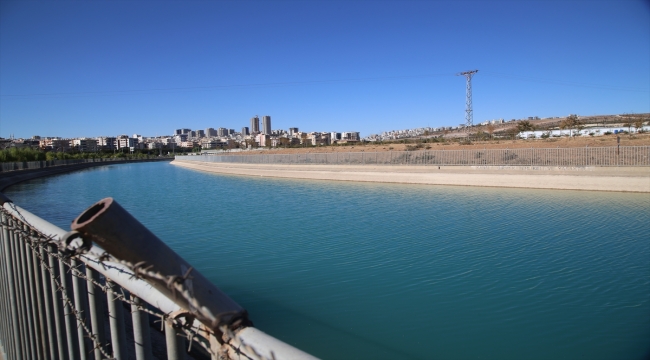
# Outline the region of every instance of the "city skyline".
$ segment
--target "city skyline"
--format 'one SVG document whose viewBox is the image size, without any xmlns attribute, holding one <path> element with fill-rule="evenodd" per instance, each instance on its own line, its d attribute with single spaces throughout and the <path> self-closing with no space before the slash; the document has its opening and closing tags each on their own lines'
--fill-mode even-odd
<svg viewBox="0 0 650 360">
<path fill-rule="evenodd" d="M 252 113 L 272 113 L 275 128 L 288 129 L 295 125 L 306 131 L 355 130 L 367 135 L 398 128 L 436 127 L 462 124 L 465 116 L 465 78 L 456 75 L 465 70 L 480 69 L 473 79 L 474 123 L 497 118 L 513 118 L 561 116 L 572 114 L 650 113 L 650 31 L 650 4 L 644 1 L 622 1 L 512 2 L 507 1 L 363 2 L 214 2 L 162 3 L 154 7 L 151 2 L 97 3 L 1 2 L 0 12 L 0 137 L 63 136 L 74 137 L 126 133 L 166 134 L 169 129 L 185 125 L 197 130 L 218 126 L 236 130 L 247 125 Z M 242 24 L 265 23 L 264 31 Z"/>
</svg>

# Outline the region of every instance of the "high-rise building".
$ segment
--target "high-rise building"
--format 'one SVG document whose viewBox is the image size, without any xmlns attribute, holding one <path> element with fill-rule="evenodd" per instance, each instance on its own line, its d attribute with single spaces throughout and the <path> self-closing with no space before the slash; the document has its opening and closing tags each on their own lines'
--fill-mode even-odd
<svg viewBox="0 0 650 360">
<path fill-rule="evenodd" d="M 242 136 L 246 136 L 249 135 L 249 128 L 247 127 L 243 127 L 241 132 L 242 134 Z"/>
<path fill-rule="evenodd" d="M 263 117 L 263 128 L 262 133 L 267 135 L 271 135 L 271 117 L 267 115 Z"/>
<path fill-rule="evenodd" d="M 224 137 L 228 136 L 228 129 L 224 128 L 218 128 L 218 136 L 220 137 Z"/>
<path fill-rule="evenodd" d="M 117 148 L 116 139 L 115 137 L 99 137 L 97 138 L 98 142 L 98 146 L 102 149 L 109 150 L 113 150 Z"/>
<path fill-rule="evenodd" d="M 82 152 L 96 152 L 97 150 L 97 145 L 98 141 L 95 139 L 81 138 L 79 139 L 73 139 L 72 142 L 72 146 L 78 150 Z"/>
<path fill-rule="evenodd" d="M 292 136 L 293 136 L 299 132 L 299 129 L 296 127 L 292 127 L 294 128 L 289 128 L 289 135 Z"/>
<path fill-rule="evenodd" d="M 183 128 L 185 129 L 181 129 L 181 134 L 188 134 L 188 136 L 191 132 L 191 129 Z"/>
<path fill-rule="evenodd" d="M 174 135 L 181 135 L 183 130 L 184 129 L 175 129 L 174 131 Z"/>
<path fill-rule="evenodd" d="M 206 137 L 205 136 L 205 134 L 204 130 L 196 130 L 196 136 L 200 138 Z"/>
<path fill-rule="evenodd" d="M 259 125 L 260 121 L 258 116 L 254 116 L 256 117 L 251 118 L 251 123 L 250 130 L 251 134 L 259 133 L 260 130 Z"/>
<path fill-rule="evenodd" d="M 217 136 L 217 131 L 213 128 L 207 128 L 205 131 L 206 136 L 209 137 L 213 137 Z"/>
<path fill-rule="evenodd" d="M 233 135 L 235 134 L 235 130 L 233 129 L 228 129 L 227 133 L 229 134 L 227 135 Z"/>
</svg>

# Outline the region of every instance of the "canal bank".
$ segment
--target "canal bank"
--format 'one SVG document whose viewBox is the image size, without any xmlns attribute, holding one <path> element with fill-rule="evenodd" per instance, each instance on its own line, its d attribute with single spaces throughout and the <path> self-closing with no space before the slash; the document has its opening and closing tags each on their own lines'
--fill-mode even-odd
<svg viewBox="0 0 650 360">
<path fill-rule="evenodd" d="M 519 166 L 420 166 L 398 165 L 315 165 L 255 164 L 219 163 L 180 160 L 176 159 L 171 164 L 191 169 L 222 174 L 301 179 L 416 184 L 523 188 L 627 192 L 650 193 L 650 167 L 551 167 Z"/>
<path fill-rule="evenodd" d="M 81 170 L 93 167 L 117 164 L 160 161 L 169 161 L 173 159 L 169 158 L 157 158 L 155 159 L 125 160 L 105 161 L 88 162 L 75 164 L 54 166 L 33 169 L 29 169 L 12 171 L 0 172 L 0 191 L 4 191 L 9 186 L 25 181 L 37 178 L 60 174 Z"/>
</svg>

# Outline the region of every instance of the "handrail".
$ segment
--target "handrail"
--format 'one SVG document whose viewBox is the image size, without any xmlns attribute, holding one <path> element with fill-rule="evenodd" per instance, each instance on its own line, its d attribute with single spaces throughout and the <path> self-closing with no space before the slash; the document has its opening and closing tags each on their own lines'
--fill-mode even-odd
<svg viewBox="0 0 650 360">
<path fill-rule="evenodd" d="M 252 327 L 246 316 L 246 312 L 195 270 L 190 270 L 189 264 L 170 249 L 115 202 L 103 200 L 104 207 L 97 211 L 97 203 L 75 220 L 79 232 L 67 232 L 16 205 L 0 193 L 2 228 L 0 236 L 0 309 L 0 349 L 5 349 L 5 358 L 16 359 L 34 357 L 85 358 L 90 351 L 97 358 L 126 359 L 127 353 L 124 319 L 128 320 L 117 303 L 130 304 L 132 311 L 136 359 L 151 359 L 151 347 L 147 316 L 159 317 L 164 324 L 168 359 L 182 358 L 186 339 L 190 347 L 214 359 L 314 359 L 316 358 Z M 112 347 L 107 347 L 107 338 L 103 333 L 103 315 L 108 304 Z M 110 224 L 109 219 L 129 220 L 110 234 L 101 226 Z M 148 248 L 139 248 L 132 243 L 110 243 L 116 239 L 129 242 L 129 238 L 134 241 L 145 241 Z M 131 247 L 131 255 L 120 258 L 124 253 L 114 249 L 122 246 Z M 14 332 L 3 326 L 13 320 L 17 319 Z M 158 247 L 157 258 L 147 257 L 152 251 L 151 245 Z M 107 302 L 96 296 L 98 289 L 106 293 Z M 173 274 L 164 272 L 171 268 L 179 269 Z M 220 295 L 216 297 L 206 296 L 209 291 Z M 145 233 L 149 234 L 147 238 L 133 239 Z M 161 276 L 170 281 L 161 286 Z M 103 246 L 89 242 L 101 240 Z M 165 264 L 174 264 L 166 269 Z"/>
</svg>

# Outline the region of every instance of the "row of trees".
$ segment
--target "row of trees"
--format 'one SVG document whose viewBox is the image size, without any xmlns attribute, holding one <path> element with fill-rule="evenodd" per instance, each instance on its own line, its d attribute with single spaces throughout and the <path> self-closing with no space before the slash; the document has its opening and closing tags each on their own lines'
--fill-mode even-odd
<svg viewBox="0 0 650 360">
<path fill-rule="evenodd" d="M 14 148 L 4 149 L 0 150 L 0 162 L 43 161 L 77 159 L 115 158 L 128 159 L 138 159 L 153 156 L 158 156 L 159 150 L 137 150 L 132 154 L 121 152 L 115 153 L 111 151 L 87 152 L 66 152 L 44 151 L 39 149 L 35 149 L 27 147 L 23 148 Z M 187 149 L 177 150 L 178 155 L 184 153 Z"/>
</svg>

